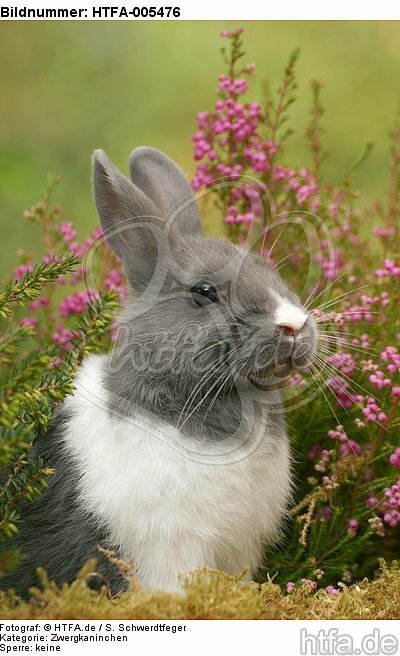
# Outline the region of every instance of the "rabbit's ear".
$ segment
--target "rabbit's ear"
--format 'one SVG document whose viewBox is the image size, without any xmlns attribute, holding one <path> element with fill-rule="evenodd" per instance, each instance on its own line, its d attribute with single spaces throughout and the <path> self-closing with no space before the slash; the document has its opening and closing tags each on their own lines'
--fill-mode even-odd
<svg viewBox="0 0 400 656">
<path fill-rule="evenodd" d="M 147 196 L 144 192 L 127 179 L 108 158 L 103 150 L 95 150 L 93 157 L 93 187 L 94 197 L 104 235 L 113 250 L 123 261 L 127 275 L 134 288 L 144 289 L 150 281 L 157 263 L 159 238 L 164 238 L 164 222 L 161 212 Z"/>
<path fill-rule="evenodd" d="M 131 179 L 160 210 L 165 218 L 171 221 L 171 230 L 173 234 L 184 236 L 200 236 L 202 232 L 201 220 L 198 211 L 195 197 L 183 172 L 171 159 L 159 150 L 148 147 L 141 147 L 134 150 L 129 159 L 129 167 Z"/>
</svg>

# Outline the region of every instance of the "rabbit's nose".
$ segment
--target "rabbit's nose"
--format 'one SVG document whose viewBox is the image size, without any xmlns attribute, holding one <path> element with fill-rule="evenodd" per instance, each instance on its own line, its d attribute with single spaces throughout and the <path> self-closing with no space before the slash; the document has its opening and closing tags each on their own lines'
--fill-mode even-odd
<svg viewBox="0 0 400 656">
<path fill-rule="evenodd" d="M 279 324 L 280 326 L 284 331 L 287 335 L 296 336 L 300 331 L 301 330 L 290 325 L 283 324 Z"/>
<path fill-rule="evenodd" d="M 295 336 L 300 332 L 307 320 L 307 314 L 299 307 L 287 301 L 283 300 L 278 305 L 275 314 L 275 323 L 284 330 L 286 334 Z"/>
</svg>

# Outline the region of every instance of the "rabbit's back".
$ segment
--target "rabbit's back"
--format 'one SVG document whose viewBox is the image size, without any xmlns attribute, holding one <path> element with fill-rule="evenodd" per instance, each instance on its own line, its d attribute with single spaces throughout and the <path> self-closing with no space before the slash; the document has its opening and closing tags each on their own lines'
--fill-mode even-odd
<svg viewBox="0 0 400 656">
<path fill-rule="evenodd" d="M 37 500 L 23 503 L 23 521 L 14 542 L 21 552 L 21 559 L 16 569 L 0 582 L 3 589 L 12 588 L 21 596 L 26 597 L 30 587 L 38 585 L 37 568 L 42 568 L 46 571 L 48 578 L 60 585 L 65 582 L 72 582 L 89 559 L 95 558 L 97 562 L 96 571 L 98 575 L 90 580 L 91 587 L 98 587 L 106 583 L 113 593 L 127 588 L 126 582 L 121 574 L 98 549 L 97 545 L 107 546 L 107 532 L 90 513 L 85 512 L 79 501 L 78 492 L 80 473 L 64 450 L 64 434 L 70 418 L 63 406 L 52 421 L 47 434 L 36 443 L 30 455 L 33 461 L 40 459 L 47 465 L 53 467 L 56 472 L 47 478 L 48 486 Z"/>
</svg>

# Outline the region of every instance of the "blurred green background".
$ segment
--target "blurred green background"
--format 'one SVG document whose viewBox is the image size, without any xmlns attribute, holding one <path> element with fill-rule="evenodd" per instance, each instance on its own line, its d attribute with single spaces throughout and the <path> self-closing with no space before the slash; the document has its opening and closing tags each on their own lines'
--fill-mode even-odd
<svg viewBox="0 0 400 656">
<path fill-rule="evenodd" d="M 248 96 L 249 100 L 259 100 L 261 80 L 267 77 L 276 88 L 291 50 L 298 45 L 302 51 L 298 67 L 298 102 L 291 108 L 292 125 L 297 131 L 287 146 L 287 161 L 293 164 L 309 165 L 304 136 L 311 96 L 308 83 L 311 78 L 326 81 L 323 98 L 327 112 L 323 119 L 326 129 L 325 141 L 331 157 L 323 170 L 334 180 L 340 180 L 368 138 L 376 143 L 375 151 L 362 170 L 358 185 L 367 198 L 386 192 L 388 168 L 389 133 L 400 96 L 400 22 L 394 22 L 162 22 L 21 22 L 0 23 L 0 94 L 0 183 L 1 277 L 17 263 L 16 248 L 35 248 L 39 242 L 36 228 L 22 219 L 22 210 L 36 202 L 50 171 L 61 175 L 63 179 L 55 198 L 64 206 L 64 220 L 74 220 L 82 237 L 96 226 L 97 220 L 90 189 L 90 154 L 95 147 L 102 147 L 125 173 L 130 149 L 139 145 L 150 145 L 165 150 L 191 174 L 193 169 L 191 136 L 195 129 L 195 115 L 199 111 L 211 108 L 215 100 L 216 77 L 224 68 L 219 49 L 223 44 L 219 34 L 221 29 L 243 25 L 246 51 L 245 63 L 256 61 L 257 73 Z"/>
</svg>

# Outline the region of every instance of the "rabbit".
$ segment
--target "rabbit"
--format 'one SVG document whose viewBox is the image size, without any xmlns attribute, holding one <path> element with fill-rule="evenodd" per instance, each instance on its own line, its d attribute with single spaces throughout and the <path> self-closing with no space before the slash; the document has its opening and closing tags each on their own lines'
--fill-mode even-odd
<svg viewBox="0 0 400 656">
<path fill-rule="evenodd" d="M 59 583 L 73 581 L 81 567 L 93 556 L 98 560 L 93 585 L 107 584 L 113 594 L 127 588 L 125 576 L 97 547 L 108 548 L 132 566 L 139 582 L 149 590 L 182 591 L 182 577 L 199 567 L 216 568 L 233 575 L 247 567 L 253 575 L 263 561 L 264 549 L 279 539 L 291 498 L 293 483 L 290 451 L 279 382 L 285 371 L 306 366 L 312 361 L 317 339 L 316 323 L 295 294 L 261 255 L 232 244 L 227 238 L 204 237 L 196 202 L 184 173 L 169 157 L 154 148 L 135 148 L 129 159 L 130 180 L 115 167 L 101 149 L 93 154 L 93 186 L 95 202 L 106 241 L 123 263 L 129 287 L 128 300 L 119 318 L 115 343 L 109 354 L 89 354 L 77 371 L 74 393 L 58 408 L 47 435 L 35 444 L 32 454 L 56 469 L 40 499 L 27 505 L 19 540 L 25 558 L 7 583 L 23 594 L 37 582 L 36 567 L 45 567 L 49 578 Z"/>
</svg>

